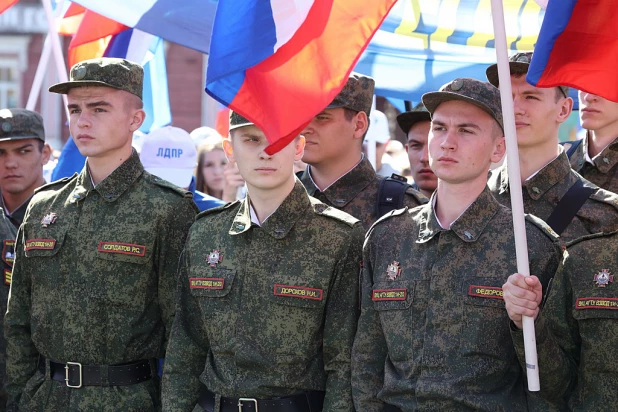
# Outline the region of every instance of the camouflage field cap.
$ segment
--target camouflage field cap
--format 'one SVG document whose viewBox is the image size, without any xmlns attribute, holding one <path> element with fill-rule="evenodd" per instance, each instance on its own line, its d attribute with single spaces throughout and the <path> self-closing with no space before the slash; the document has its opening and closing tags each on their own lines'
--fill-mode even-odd
<svg viewBox="0 0 618 412">
<path fill-rule="evenodd" d="M 62 94 L 67 94 L 70 89 L 74 87 L 89 86 L 105 86 L 126 91 L 133 94 L 142 99 L 143 81 L 144 74 L 142 66 L 125 59 L 113 58 L 98 58 L 80 62 L 76 64 L 71 68 L 70 75 L 70 81 L 56 84 L 49 88 L 50 92 Z"/>
<path fill-rule="evenodd" d="M 509 59 L 510 75 L 518 75 L 527 74 L 532 58 L 534 52 L 523 52 L 512 55 Z M 486 69 L 486 76 L 489 82 L 496 87 L 499 87 L 499 81 L 497 64 L 493 64 Z M 569 89 L 567 86 L 558 86 L 565 97 L 568 97 Z"/>
<path fill-rule="evenodd" d="M 422 102 L 420 102 L 410 111 L 402 113 L 397 116 L 397 122 L 400 127 L 406 135 L 415 123 L 422 121 L 430 121 L 432 117 Z"/>
<path fill-rule="evenodd" d="M 351 73 L 344 87 L 341 91 L 335 98 L 326 108 L 347 108 L 358 112 L 363 111 L 369 116 L 370 115 L 375 85 L 375 82 L 373 78 L 356 73 Z"/>
<path fill-rule="evenodd" d="M 442 86 L 438 92 L 433 92 L 425 93 L 422 97 L 422 101 L 428 110 L 432 115 L 438 106 L 442 103 L 447 101 L 458 100 L 467 102 L 477 106 L 487 112 L 491 117 L 495 119 L 504 131 L 503 123 L 500 94 L 498 89 L 489 83 L 470 78 L 458 78 Z"/>
<path fill-rule="evenodd" d="M 231 110 L 230 109 L 229 122 L 229 130 L 231 131 L 233 130 L 241 127 L 254 125 L 254 123 L 237 113 Z"/>
<path fill-rule="evenodd" d="M 4 109 L 0 110 L 0 142 L 12 140 L 21 140 L 35 138 L 45 142 L 45 135 L 42 116 L 36 112 L 24 109 L 13 108 L 11 109 Z"/>
</svg>

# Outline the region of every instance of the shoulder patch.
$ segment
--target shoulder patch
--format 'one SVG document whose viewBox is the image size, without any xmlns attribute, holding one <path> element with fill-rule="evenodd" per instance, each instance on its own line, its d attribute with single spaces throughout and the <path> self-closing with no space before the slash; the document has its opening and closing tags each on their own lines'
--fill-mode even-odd
<svg viewBox="0 0 618 412">
<path fill-rule="evenodd" d="M 406 194 L 415 197 L 417 200 L 421 205 L 426 203 L 430 200 L 424 194 L 410 186 L 406 189 Z"/>
<path fill-rule="evenodd" d="M 59 189 L 60 188 L 64 186 L 69 182 L 76 178 L 78 175 L 78 173 L 74 173 L 71 177 L 67 177 L 48 183 L 43 185 L 39 187 L 34 190 L 34 194 L 42 191 Z"/>
<path fill-rule="evenodd" d="M 213 208 L 200 212 L 196 217 L 196 221 L 208 215 L 219 213 L 223 211 L 240 203 L 240 202 L 241 201 L 237 200 L 233 202 L 232 202 Z"/>
<path fill-rule="evenodd" d="M 192 192 L 186 190 L 178 187 L 167 181 L 151 174 L 145 171 L 144 170 L 145 177 L 151 182 L 157 185 L 171 190 L 181 196 L 187 198 L 193 198 Z"/>
<path fill-rule="evenodd" d="M 313 209 L 316 214 L 329 217 L 347 224 L 348 226 L 353 227 L 361 221 L 348 214 L 342 211 L 327 205 L 318 201 L 317 199 L 311 198 L 312 205 Z"/>
<path fill-rule="evenodd" d="M 530 222 L 541 229 L 541 231 L 547 235 L 551 239 L 554 241 L 559 239 L 559 235 L 543 220 L 533 215 L 529 214 L 525 214 L 526 221 Z"/>
</svg>

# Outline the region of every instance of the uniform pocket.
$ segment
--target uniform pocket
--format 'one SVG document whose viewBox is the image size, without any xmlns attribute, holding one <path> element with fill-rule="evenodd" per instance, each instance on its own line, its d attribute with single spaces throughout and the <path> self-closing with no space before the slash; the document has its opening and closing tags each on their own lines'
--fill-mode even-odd
<svg viewBox="0 0 618 412">
<path fill-rule="evenodd" d="M 508 316 L 504 304 L 502 286 L 505 280 L 498 278 L 489 278 L 473 277 L 464 279 L 461 290 L 463 297 L 463 319 L 461 335 L 461 344 L 463 356 L 467 355 L 496 357 L 508 361 L 513 352 L 511 339 L 508 330 Z"/>
</svg>

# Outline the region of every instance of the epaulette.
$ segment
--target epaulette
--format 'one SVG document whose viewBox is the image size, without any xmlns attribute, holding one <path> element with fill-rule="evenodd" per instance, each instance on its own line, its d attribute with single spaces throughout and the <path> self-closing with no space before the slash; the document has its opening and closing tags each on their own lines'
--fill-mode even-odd
<svg viewBox="0 0 618 412">
<path fill-rule="evenodd" d="M 570 241 L 565 244 L 565 246 L 567 249 L 583 241 L 589 240 L 597 238 L 601 238 L 605 237 L 614 236 L 618 235 L 618 231 L 615 231 L 611 232 L 601 232 L 593 234 L 586 235 Z"/>
<path fill-rule="evenodd" d="M 316 200 L 315 202 L 312 197 L 312 203 L 313 209 L 316 214 L 332 218 L 339 221 L 344 223 L 353 228 L 360 221 L 352 216 L 342 211 L 335 208 L 331 207 Z"/>
<path fill-rule="evenodd" d="M 410 208 L 406 206 L 406 207 L 400 209 L 396 209 L 389 212 L 378 219 L 373 225 L 374 226 L 386 220 L 395 216 L 401 215 L 410 210 Z"/>
<path fill-rule="evenodd" d="M 222 211 L 240 203 L 240 202 L 241 201 L 237 200 L 236 201 L 225 204 L 214 208 L 208 209 L 199 213 L 196 217 L 196 221 L 197 220 L 205 216 L 221 212 Z"/>
<path fill-rule="evenodd" d="M 183 197 L 188 198 L 193 198 L 192 192 L 186 190 L 178 187 L 175 185 L 165 180 L 151 174 L 150 181 L 155 184 L 164 188 L 171 189 L 174 193 L 178 194 Z"/>
<path fill-rule="evenodd" d="M 539 228 L 551 239 L 554 241 L 558 240 L 560 237 L 546 222 L 539 218 L 533 215 L 529 214 L 525 214 L 525 219 Z"/>
<path fill-rule="evenodd" d="M 58 188 L 58 189 L 77 177 L 79 173 L 74 173 L 72 176 L 63 178 L 43 185 L 39 187 L 34 190 L 34 194 L 42 191 L 51 190 Z"/>
<path fill-rule="evenodd" d="M 599 202 L 608 204 L 612 206 L 618 210 L 618 195 L 612 192 L 597 187 L 597 190 L 590 195 L 590 198 Z"/>
<path fill-rule="evenodd" d="M 428 202 L 430 200 L 424 194 L 410 186 L 406 191 L 406 194 L 414 196 L 420 204 L 424 204 Z"/>
</svg>

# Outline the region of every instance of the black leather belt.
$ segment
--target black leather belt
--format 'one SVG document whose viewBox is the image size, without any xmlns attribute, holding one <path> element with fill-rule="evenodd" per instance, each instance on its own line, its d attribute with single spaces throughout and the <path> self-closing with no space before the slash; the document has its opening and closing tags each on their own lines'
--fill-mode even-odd
<svg viewBox="0 0 618 412">
<path fill-rule="evenodd" d="M 49 373 L 46 375 L 46 359 L 41 355 L 38 364 L 39 371 L 44 375 L 49 376 L 53 380 L 65 382 L 66 386 L 73 388 L 80 388 L 83 386 L 123 386 L 136 384 L 151 379 L 152 375 L 151 363 L 155 367 L 154 360 L 142 360 L 127 364 L 110 366 L 97 366 L 85 365 L 75 362 L 60 363 L 49 360 Z M 103 369 L 107 369 L 106 376 L 103 376 Z"/>
<path fill-rule="evenodd" d="M 310 391 L 286 397 L 264 400 L 265 399 L 243 398 L 233 398 L 221 397 L 220 404 L 220 412 L 318 412 L 322 411 L 325 394 L 323 391 Z M 202 408 L 208 412 L 213 412 L 215 403 L 215 394 L 203 388 L 199 398 L 198 403 Z"/>
</svg>

